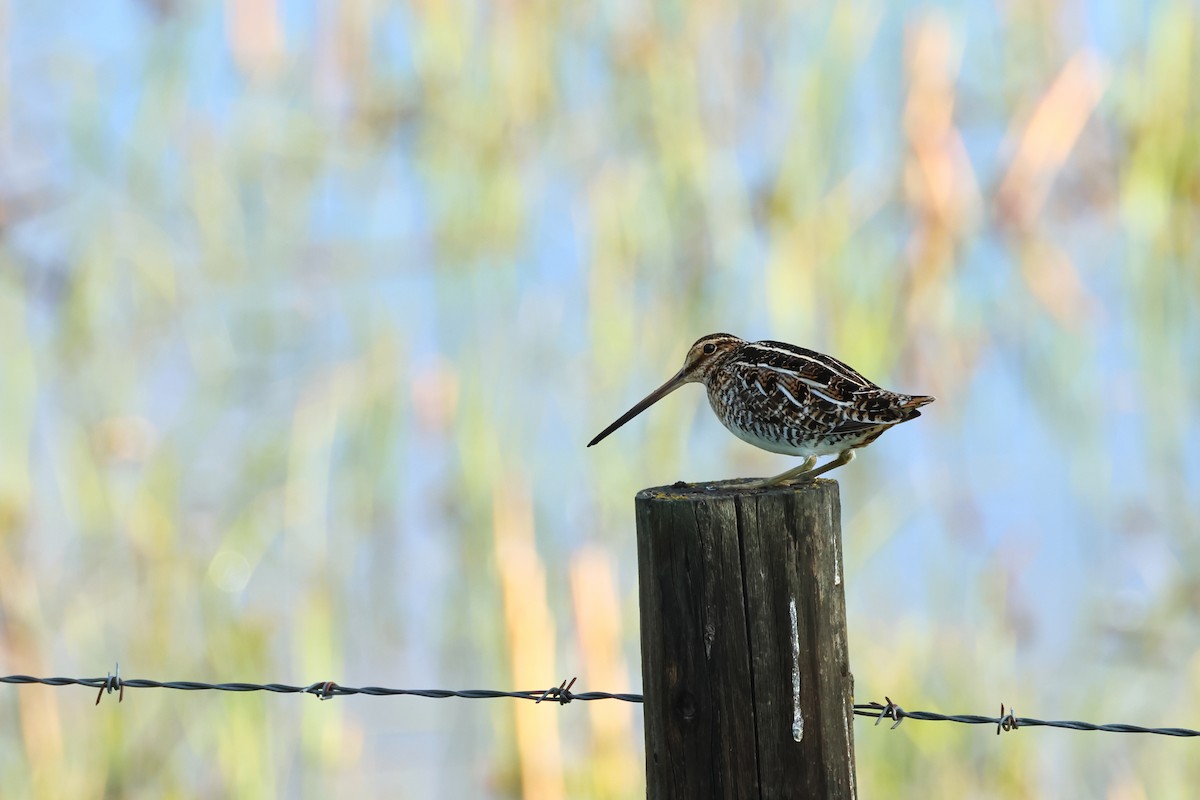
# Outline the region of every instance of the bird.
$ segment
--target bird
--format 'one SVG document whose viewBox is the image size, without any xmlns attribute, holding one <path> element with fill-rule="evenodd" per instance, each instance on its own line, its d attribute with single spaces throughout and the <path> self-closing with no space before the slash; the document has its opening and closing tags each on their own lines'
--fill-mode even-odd
<svg viewBox="0 0 1200 800">
<path fill-rule="evenodd" d="M 935 400 L 932 396 L 903 394 L 880 387 L 843 362 L 831 356 L 790 344 L 768 340 L 749 342 L 728 333 L 713 333 L 700 338 L 690 347 L 681 370 L 593 438 L 587 446 L 592 447 L 658 401 L 687 383 L 703 383 L 714 414 L 737 438 L 770 452 L 803 457 L 803 463 L 778 475 L 744 484 L 749 488 L 768 487 L 801 479 L 808 481 L 854 460 L 855 451 L 868 445 L 893 426 L 920 417 L 919 408 Z M 814 468 L 819 455 L 837 455 L 820 467 Z"/>
</svg>

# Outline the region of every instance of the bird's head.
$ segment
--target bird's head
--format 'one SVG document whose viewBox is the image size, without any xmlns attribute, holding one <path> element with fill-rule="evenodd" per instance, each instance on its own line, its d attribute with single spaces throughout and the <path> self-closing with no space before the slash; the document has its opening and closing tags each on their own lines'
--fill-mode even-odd
<svg viewBox="0 0 1200 800">
<path fill-rule="evenodd" d="M 726 362 L 733 353 L 745 343 L 741 338 L 725 333 L 713 333 L 702 337 L 692 345 L 685 359 L 683 368 L 675 378 L 682 378 L 682 383 L 695 382 L 703 383 Z"/>
</svg>

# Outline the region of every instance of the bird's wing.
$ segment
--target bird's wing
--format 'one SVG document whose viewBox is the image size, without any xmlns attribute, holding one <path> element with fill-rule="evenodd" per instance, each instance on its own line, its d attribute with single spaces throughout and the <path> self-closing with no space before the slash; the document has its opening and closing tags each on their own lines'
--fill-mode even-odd
<svg viewBox="0 0 1200 800">
<path fill-rule="evenodd" d="M 816 359 L 784 365 L 741 362 L 735 366 L 746 404 L 751 414 L 778 425 L 802 427 L 818 434 L 851 433 L 901 422 L 920 413 L 905 404 L 913 398 L 884 390 L 855 373 L 848 375 Z"/>
</svg>

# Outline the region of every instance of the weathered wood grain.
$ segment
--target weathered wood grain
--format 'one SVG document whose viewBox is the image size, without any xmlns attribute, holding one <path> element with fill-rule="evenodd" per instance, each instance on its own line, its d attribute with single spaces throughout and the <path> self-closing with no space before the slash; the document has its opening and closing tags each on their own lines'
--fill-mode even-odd
<svg viewBox="0 0 1200 800">
<path fill-rule="evenodd" d="M 852 682 L 848 661 L 841 553 L 840 512 L 837 483 L 821 480 L 806 484 L 748 491 L 735 482 L 650 488 L 636 496 L 642 658 L 648 793 L 649 798 L 854 798 Z"/>
</svg>

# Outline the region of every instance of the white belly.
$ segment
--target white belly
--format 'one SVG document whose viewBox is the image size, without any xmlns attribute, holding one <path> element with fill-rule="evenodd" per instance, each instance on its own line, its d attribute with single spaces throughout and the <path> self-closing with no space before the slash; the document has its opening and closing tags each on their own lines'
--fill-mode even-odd
<svg viewBox="0 0 1200 800">
<path fill-rule="evenodd" d="M 799 445 L 793 445 L 781 439 L 763 437 L 754 432 L 741 429 L 734 425 L 726 424 L 727 428 L 740 439 L 752 445 L 773 453 L 803 457 L 814 455 L 819 456 L 839 453 L 847 447 L 848 442 L 844 438 L 838 441 L 823 440 L 804 442 Z"/>
</svg>

